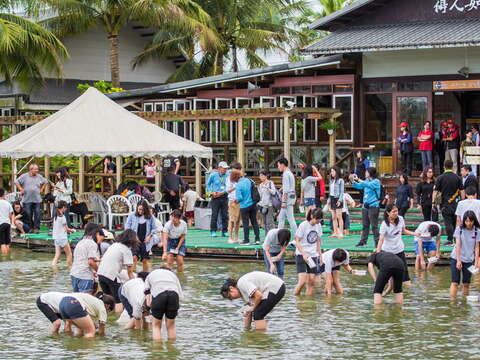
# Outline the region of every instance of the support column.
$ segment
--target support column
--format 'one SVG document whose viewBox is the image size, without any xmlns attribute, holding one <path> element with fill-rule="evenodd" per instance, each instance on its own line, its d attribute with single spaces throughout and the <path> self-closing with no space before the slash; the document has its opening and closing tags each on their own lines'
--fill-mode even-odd
<svg viewBox="0 0 480 360">
<path fill-rule="evenodd" d="M 154 191 L 160 192 L 161 186 L 161 179 L 162 181 L 161 174 L 161 158 L 158 156 L 156 156 L 155 159 L 155 165 L 156 169 L 155 178 L 155 186 Z"/>
<path fill-rule="evenodd" d="M 284 144 L 284 156 L 289 162 L 290 164 L 291 158 L 290 160 L 291 150 L 290 122 L 291 124 L 289 115 L 285 115 L 287 116 L 284 116 L 283 127 L 284 127 L 283 131 L 284 139 L 283 138 Z"/>
<path fill-rule="evenodd" d="M 335 166 L 336 160 L 336 130 L 333 130 L 332 134 L 329 134 L 329 166 L 331 167 Z M 332 115 L 329 120 L 331 123 L 335 123 L 335 116 Z"/>
<path fill-rule="evenodd" d="M 44 161 L 44 172 L 45 177 L 49 182 L 50 180 L 50 175 L 51 159 L 49 156 L 45 156 Z M 49 192 L 50 190 L 50 183 L 48 182 L 46 186 L 46 191 Z"/>
<path fill-rule="evenodd" d="M 237 159 L 240 164 L 241 164 L 243 169 L 245 169 L 245 150 L 244 133 L 243 118 L 238 118 L 237 121 Z"/>
<path fill-rule="evenodd" d="M 202 177 L 201 170 L 200 159 L 195 159 L 195 189 L 197 193 L 201 196 L 202 196 Z M 196 121 L 195 119 L 194 132 L 194 139 L 196 143 L 200 144 L 201 142 L 201 121 L 197 119 Z"/>
<path fill-rule="evenodd" d="M 79 159 L 79 181 L 78 188 L 79 194 L 83 194 L 85 191 L 85 156 L 80 156 Z"/>
<path fill-rule="evenodd" d="M 18 173 L 17 164 L 17 160 L 13 158 L 11 159 L 12 165 L 12 192 L 15 192 L 16 190 L 15 181 L 16 183 Z"/>
<path fill-rule="evenodd" d="M 118 186 L 122 183 L 123 167 L 123 160 L 122 156 L 117 156 L 116 159 L 116 183 L 113 189 L 118 188 Z"/>
</svg>

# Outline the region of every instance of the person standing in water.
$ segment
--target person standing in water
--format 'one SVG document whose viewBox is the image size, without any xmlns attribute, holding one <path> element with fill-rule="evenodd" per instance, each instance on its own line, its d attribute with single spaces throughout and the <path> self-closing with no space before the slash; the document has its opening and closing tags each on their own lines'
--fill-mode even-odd
<svg viewBox="0 0 480 360">
<path fill-rule="evenodd" d="M 2 188 L 0 188 L 0 243 L 1 251 L 2 255 L 6 255 L 9 253 L 11 241 L 11 226 L 15 223 L 15 219 L 13 209 L 11 205 L 5 198 L 5 190 Z"/>
<path fill-rule="evenodd" d="M 55 248 L 55 253 L 54 257 L 52 261 L 52 266 L 56 266 L 60 257 L 62 249 L 64 250 L 66 257 L 68 266 L 72 266 L 72 252 L 69 244 L 68 237 L 68 233 L 73 233 L 76 231 L 73 229 L 68 227 L 67 221 L 65 213 L 69 205 L 64 201 L 62 200 L 57 203 L 56 208 L 56 212 L 53 221 L 53 225 L 52 236 L 54 240 Z"/>
<path fill-rule="evenodd" d="M 455 245 L 451 253 L 451 262 L 450 266 L 451 270 L 451 274 L 450 297 L 457 297 L 458 288 L 461 280 L 463 285 L 463 295 L 468 296 L 472 272 L 468 269 L 472 266 L 479 270 L 480 265 L 480 248 L 479 244 L 480 240 L 480 225 L 474 212 L 469 210 L 463 216 L 462 224 L 456 228 L 454 235 L 456 240 Z"/>
<path fill-rule="evenodd" d="M 312 296 L 315 288 L 316 276 L 320 275 L 321 257 L 321 245 L 322 227 L 321 223 L 323 218 L 323 214 L 321 208 L 308 212 L 307 220 L 300 224 L 295 235 L 295 243 L 296 247 L 295 256 L 296 267 L 298 276 L 298 282 L 294 290 L 294 295 L 299 295 L 306 284 L 306 296 Z"/>
<path fill-rule="evenodd" d="M 417 228 L 415 232 L 421 236 L 415 236 L 414 240 L 415 244 L 416 257 L 415 268 L 417 270 L 424 270 L 426 269 L 431 270 L 435 266 L 435 262 L 429 262 L 428 266 L 426 266 L 424 258 L 423 252 L 426 251 L 429 258 L 434 258 L 432 257 L 440 258 L 440 243 L 441 227 L 438 223 L 431 221 L 423 221 Z"/>
<path fill-rule="evenodd" d="M 163 229 L 163 249 L 162 260 L 166 260 L 168 269 L 172 269 L 175 260 L 177 264 L 177 271 L 183 272 L 184 268 L 184 258 L 186 254 L 186 245 L 185 243 L 187 231 L 187 225 L 185 221 L 181 220 L 181 212 L 178 210 L 174 210 L 171 214 L 171 218 L 165 225 Z"/>
<path fill-rule="evenodd" d="M 290 243 L 291 235 L 290 230 L 284 229 L 271 229 L 267 234 L 264 241 L 263 246 L 263 252 L 264 260 L 267 272 L 278 275 L 279 277 L 283 279 L 284 273 L 284 254 L 289 243 Z"/>
<path fill-rule="evenodd" d="M 180 301 L 183 297 L 181 285 L 177 276 L 169 268 L 160 268 L 152 271 L 145 279 L 145 288 L 144 292 L 146 296 L 146 304 L 150 308 L 153 319 L 152 326 L 152 336 L 154 341 L 159 341 L 162 339 L 161 335 L 162 321 L 164 316 L 168 339 L 173 341 L 176 337 L 176 329 L 175 320 L 177 316 L 180 305 Z"/>
<path fill-rule="evenodd" d="M 374 293 L 374 304 L 378 305 L 383 303 L 383 297 L 382 295 L 385 288 L 390 279 L 393 279 L 394 302 L 398 304 L 403 304 L 403 292 L 402 288 L 405 270 L 405 266 L 401 258 L 391 252 L 379 251 L 381 252 L 376 252 L 371 255 L 368 260 L 368 271 L 375 282 Z M 378 276 L 375 271 L 374 266 L 376 266 L 379 270 Z"/>
<path fill-rule="evenodd" d="M 122 284 L 119 290 L 119 297 L 130 318 L 130 320 L 125 327 L 127 329 L 137 329 L 148 328 L 148 326 L 145 322 L 145 293 L 144 295 L 145 287 L 145 280 L 149 274 L 148 272 L 140 272 L 137 277 L 129 280 Z"/>
<path fill-rule="evenodd" d="M 274 275 L 264 272 L 254 271 L 241 276 L 238 280 L 231 278 L 227 279 L 222 286 L 220 291 L 223 298 L 231 300 L 241 298 L 251 306 L 244 312 L 244 325 L 246 329 L 250 328 L 252 321 L 254 321 L 256 330 L 267 330 L 267 323 L 265 318 L 285 295 L 285 285 L 282 279 Z"/>
</svg>

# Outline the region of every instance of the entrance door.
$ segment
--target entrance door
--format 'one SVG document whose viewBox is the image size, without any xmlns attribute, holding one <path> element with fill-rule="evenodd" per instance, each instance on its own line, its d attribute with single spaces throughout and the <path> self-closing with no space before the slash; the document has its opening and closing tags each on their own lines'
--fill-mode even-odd
<svg viewBox="0 0 480 360">
<path fill-rule="evenodd" d="M 414 140 L 414 148 L 418 150 L 418 143 L 417 139 L 418 133 L 423 127 L 424 122 L 432 120 L 432 93 L 403 93 L 395 96 L 393 112 L 395 115 L 393 134 L 393 147 L 395 150 L 393 153 L 393 162 L 395 165 L 395 171 L 398 172 L 402 170 L 400 163 L 400 149 L 399 145 L 396 141 L 400 133 L 400 123 L 405 122 L 409 124 Z M 415 150 L 413 159 L 413 175 L 418 175 L 422 171 L 421 156 L 419 152 Z"/>
</svg>

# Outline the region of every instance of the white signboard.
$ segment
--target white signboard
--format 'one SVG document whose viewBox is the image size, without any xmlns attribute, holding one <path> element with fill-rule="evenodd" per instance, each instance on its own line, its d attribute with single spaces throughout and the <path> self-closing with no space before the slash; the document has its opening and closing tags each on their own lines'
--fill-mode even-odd
<svg viewBox="0 0 480 360">
<path fill-rule="evenodd" d="M 448 12 L 468 12 L 474 10 L 480 10 L 480 0 L 434 0 L 435 2 L 433 8 L 436 14 L 444 14 Z"/>
</svg>

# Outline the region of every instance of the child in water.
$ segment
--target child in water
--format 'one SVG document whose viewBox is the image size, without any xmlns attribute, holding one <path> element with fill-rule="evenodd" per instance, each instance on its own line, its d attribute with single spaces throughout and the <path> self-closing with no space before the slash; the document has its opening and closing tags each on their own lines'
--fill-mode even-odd
<svg viewBox="0 0 480 360">
<path fill-rule="evenodd" d="M 55 253 L 54 257 L 52 261 L 52 266 L 56 266 L 60 257 L 62 249 L 63 249 L 66 255 L 68 267 L 72 265 L 72 252 L 69 244 L 68 237 L 69 232 L 74 234 L 75 230 L 68 227 L 66 217 L 65 212 L 67 208 L 68 204 L 63 200 L 58 202 L 57 206 L 56 213 L 53 220 L 53 227 L 52 236 L 54 240 L 55 246 Z"/>
<path fill-rule="evenodd" d="M 184 269 L 184 257 L 186 254 L 185 240 L 187 232 L 187 223 L 181 219 L 182 214 L 180 210 L 174 210 L 171 214 L 171 219 L 165 225 L 163 229 L 163 252 L 162 259 L 167 261 L 167 267 L 172 270 L 174 261 L 176 259 L 177 267 L 177 271 L 182 272 Z"/>
</svg>

